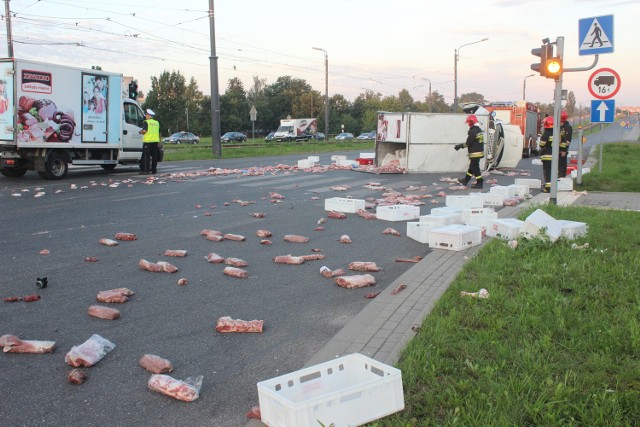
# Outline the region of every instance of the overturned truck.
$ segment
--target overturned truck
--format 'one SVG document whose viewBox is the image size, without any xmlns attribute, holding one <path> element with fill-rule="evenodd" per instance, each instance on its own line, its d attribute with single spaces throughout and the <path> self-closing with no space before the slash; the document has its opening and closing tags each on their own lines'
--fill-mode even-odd
<svg viewBox="0 0 640 427">
<path fill-rule="evenodd" d="M 460 172 L 467 171 L 466 150 L 454 151 L 454 145 L 466 142 L 468 126 L 464 121 L 469 114 L 475 114 L 484 133 L 485 155 L 481 162 L 481 167 L 484 171 L 500 167 L 509 168 L 515 167 L 522 157 L 523 137 L 519 127 L 501 121 L 483 107 L 475 104 L 463 106 L 465 113 L 378 112 L 375 153 L 375 165 L 382 168 L 391 162 L 399 162 L 401 168 L 411 173 Z"/>
</svg>

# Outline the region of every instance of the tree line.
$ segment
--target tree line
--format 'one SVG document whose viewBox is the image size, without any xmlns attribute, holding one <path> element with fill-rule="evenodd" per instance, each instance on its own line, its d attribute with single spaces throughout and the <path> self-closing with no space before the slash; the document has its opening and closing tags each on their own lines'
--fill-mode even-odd
<svg viewBox="0 0 640 427">
<path fill-rule="evenodd" d="M 240 78 L 229 78 L 224 94 L 220 94 L 220 112 L 221 134 L 230 131 L 240 131 L 250 136 L 253 129 L 258 137 L 277 129 L 281 119 L 312 117 L 318 119 L 318 130 L 324 130 L 324 95 L 310 86 L 305 80 L 288 76 L 281 76 L 273 84 L 267 84 L 267 80 L 254 75 L 251 87 L 246 90 Z M 151 78 L 151 88 L 144 98 L 143 108 L 153 108 L 161 126 L 161 134 L 166 135 L 180 131 L 188 131 L 205 136 L 211 135 L 211 97 L 202 94 L 193 76 L 189 81 L 178 71 L 164 71 L 160 76 Z M 406 89 L 401 89 L 397 96 L 386 96 L 368 89 L 360 94 L 351 102 L 342 95 L 336 94 L 329 98 L 329 135 L 335 135 L 343 130 L 356 134 L 375 130 L 379 111 L 397 112 L 401 111 L 442 113 L 451 112 L 453 107 L 445 102 L 444 96 L 434 90 L 422 100 L 415 100 Z M 588 109 L 577 106 L 573 92 L 568 92 L 565 109 L 570 117 L 588 114 Z M 459 103 L 473 102 L 482 103 L 486 101 L 483 95 L 474 92 L 461 94 Z M 546 104 L 536 103 L 542 113 L 553 114 L 553 103 Z M 253 105 L 258 112 L 252 128 L 249 111 Z"/>
</svg>

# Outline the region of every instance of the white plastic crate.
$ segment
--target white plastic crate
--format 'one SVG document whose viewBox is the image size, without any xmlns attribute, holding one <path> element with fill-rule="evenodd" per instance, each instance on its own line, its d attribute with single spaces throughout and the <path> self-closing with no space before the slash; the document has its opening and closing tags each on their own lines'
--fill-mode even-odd
<svg viewBox="0 0 640 427">
<path fill-rule="evenodd" d="M 298 168 L 310 168 L 314 166 L 314 162 L 313 162 L 308 159 L 301 159 L 303 160 L 298 160 Z"/>
<path fill-rule="evenodd" d="M 357 353 L 346 356 L 257 383 L 262 422 L 271 427 L 317 427 L 321 423 L 326 426 L 358 426 L 386 416 L 404 409 L 404 400 L 401 373 L 402 371 Z"/>
<path fill-rule="evenodd" d="M 462 223 L 464 224 L 471 225 L 471 223 L 474 219 L 479 218 L 491 219 L 499 217 L 498 215 L 492 207 L 483 207 L 481 208 L 468 208 L 462 210 Z"/>
<path fill-rule="evenodd" d="M 346 155 L 332 155 L 331 158 L 332 161 L 345 160 L 347 159 Z"/>
<path fill-rule="evenodd" d="M 423 215 L 418 218 L 420 222 L 428 223 L 433 225 L 440 226 L 452 224 L 458 224 L 462 223 L 462 214 L 459 212 L 455 213 L 432 213 L 427 215 Z"/>
<path fill-rule="evenodd" d="M 407 222 L 407 237 L 417 241 L 425 244 L 429 243 L 429 231 L 442 226 L 436 225 L 431 223 L 418 221 L 419 222 Z"/>
<path fill-rule="evenodd" d="M 359 158 L 368 159 L 375 159 L 375 153 L 371 152 L 363 152 L 362 154 L 361 152 Z"/>
<path fill-rule="evenodd" d="M 569 177 L 565 177 L 563 178 L 559 178 L 557 182 L 557 191 L 572 191 L 573 189 L 573 179 Z"/>
<path fill-rule="evenodd" d="M 430 213 L 433 214 L 452 213 L 456 213 L 461 214 L 462 210 L 462 208 L 456 207 L 450 207 L 445 206 L 441 207 L 435 207 L 431 208 Z"/>
<path fill-rule="evenodd" d="M 445 203 L 447 207 L 470 208 L 483 208 L 483 200 L 469 195 L 447 195 Z"/>
<path fill-rule="evenodd" d="M 358 165 L 358 163 L 354 160 L 343 159 L 339 159 L 335 161 L 337 166 L 342 166 L 353 167 Z"/>
<path fill-rule="evenodd" d="M 380 206 L 376 207 L 376 215 L 378 219 L 389 221 L 404 221 L 409 220 L 418 219 L 420 215 L 420 210 L 419 206 L 415 206 L 399 204 L 400 205 Z"/>
<path fill-rule="evenodd" d="M 506 199 L 510 199 L 515 198 L 515 188 L 514 188 L 507 186 L 495 185 L 495 186 L 490 187 L 489 192 L 495 194 L 502 194 L 505 200 Z"/>
<path fill-rule="evenodd" d="M 359 199 L 353 199 L 345 198 L 335 197 L 333 198 L 325 199 L 325 211 L 334 211 L 346 213 L 355 213 L 361 209 L 365 210 L 365 200 Z"/>
<path fill-rule="evenodd" d="M 542 185 L 542 181 L 540 179 L 524 178 L 516 178 L 514 182 L 514 184 L 519 185 L 528 185 L 529 189 L 541 189 Z"/>
<path fill-rule="evenodd" d="M 503 206 L 504 202 L 504 195 L 497 193 L 471 193 L 470 196 L 475 197 L 479 197 L 483 199 L 483 206 Z"/>
<path fill-rule="evenodd" d="M 528 238 L 533 238 L 538 237 L 540 233 L 546 234 L 553 243 L 562 236 L 562 225 L 554 218 L 539 208 L 527 217 L 521 229 L 521 234 Z"/>
<path fill-rule="evenodd" d="M 429 247 L 435 249 L 441 249 L 457 251 L 480 245 L 482 237 L 482 228 L 475 226 L 453 224 L 429 230 Z"/>
<path fill-rule="evenodd" d="M 582 173 L 583 175 L 590 172 L 590 168 L 588 167 L 583 167 L 582 169 Z M 572 170 L 571 173 L 571 178 L 577 178 L 577 174 L 578 174 L 577 170 Z"/>
<path fill-rule="evenodd" d="M 519 220 L 515 218 L 505 218 L 501 219 L 495 219 L 491 220 L 491 225 L 486 229 L 486 234 L 491 237 L 497 237 L 507 239 L 515 239 L 519 237 L 520 231 L 524 224 L 524 221 Z"/>
<path fill-rule="evenodd" d="M 558 220 L 562 228 L 562 235 L 568 239 L 572 240 L 578 237 L 586 236 L 588 229 L 588 225 L 583 222 L 572 221 L 566 220 Z"/>
<path fill-rule="evenodd" d="M 525 184 L 512 184 L 507 187 L 509 187 L 514 189 L 514 196 L 517 197 L 525 197 L 529 195 L 529 186 Z"/>
<path fill-rule="evenodd" d="M 311 161 L 309 162 L 314 162 L 314 164 L 319 162 L 320 160 L 319 156 L 308 156 L 307 160 Z"/>
</svg>

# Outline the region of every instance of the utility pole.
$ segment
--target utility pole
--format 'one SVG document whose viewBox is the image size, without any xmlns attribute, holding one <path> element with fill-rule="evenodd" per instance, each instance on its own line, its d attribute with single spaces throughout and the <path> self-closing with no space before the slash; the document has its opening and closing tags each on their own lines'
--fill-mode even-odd
<svg viewBox="0 0 640 427">
<path fill-rule="evenodd" d="M 9 0 L 5 0 L 5 14 L 7 33 L 8 57 L 12 58 L 14 57 L 13 44 L 12 34 L 11 17 L 10 11 Z"/>
<path fill-rule="evenodd" d="M 218 58 L 216 54 L 215 39 L 214 0 L 209 0 L 210 41 L 211 46 L 210 67 L 211 91 L 211 119 L 212 141 L 212 151 L 214 157 L 222 157 L 221 144 L 220 105 L 218 81 L 218 66 L 217 62 Z"/>
</svg>

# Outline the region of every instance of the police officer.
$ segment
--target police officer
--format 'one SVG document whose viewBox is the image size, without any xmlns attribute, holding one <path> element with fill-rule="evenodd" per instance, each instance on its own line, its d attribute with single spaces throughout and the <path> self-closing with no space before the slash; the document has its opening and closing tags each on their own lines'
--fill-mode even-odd
<svg viewBox="0 0 640 427">
<path fill-rule="evenodd" d="M 143 135 L 143 156 L 142 160 L 143 164 L 143 170 L 142 174 L 156 174 L 159 152 L 160 133 L 159 126 L 159 122 L 154 119 L 155 113 L 152 109 L 147 109 L 145 113 L 146 120 L 143 123 L 142 128 L 139 133 Z"/>
<path fill-rule="evenodd" d="M 572 127 L 568 121 L 568 115 L 566 111 L 562 111 L 561 114 L 560 139 L 559 149 L 558 178 L 566 177 L 567 167 L 568 149 L 570 145 L 572 137 Z"/>
<path fill-rule="evenodd" d="M 543 166 L 544 186 L 542 192 L 545 193 L 549 193 L 551 188 L 551 174 L 552 156 L 553 134 L 553 117 L 549 116 L 544 119 L 543 124 L 544 130 L 540 140 L 541 152 L 540 158 L 542 162 Z"/>
<path fill-rule="evenodd" d="M 479 119 L 474 115 L 469 115 L 464 123 L 468 124 L 469 128 L 467 140 L 464 144 L 456 144 L 453 148 L 457 151 L 463 148 L 468 148 L 469 168 L 464 178 L 458 180 L 459 184 L 466 185 L 473 178 L 475 178 L 475 183 L 469 188 L 483 188 L 483 179 L 480 168 L 480 161 L 484 156 L 484 135 L 481 129 L 477 124 Z"/>
</svg>

